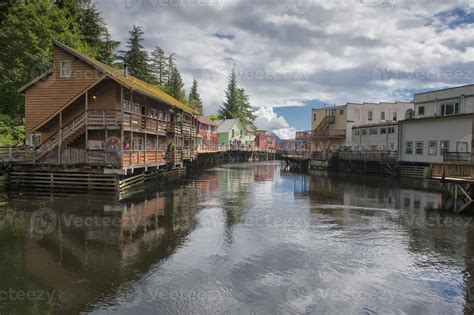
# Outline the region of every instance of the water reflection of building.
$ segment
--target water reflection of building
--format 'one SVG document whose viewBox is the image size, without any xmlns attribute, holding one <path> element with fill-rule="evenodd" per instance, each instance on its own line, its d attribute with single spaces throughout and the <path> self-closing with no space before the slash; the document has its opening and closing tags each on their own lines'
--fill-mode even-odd
<svg viewBox="0 0 474 315">
<path fill-rule="evenodd" d="M 199 208 L 199 201 L 214 191 L 217 186 L 217 177 L 210 173 L 202 175 L 199 181 L 171 190 L 161 192 L 145 191 L 126 200 L 116 202 L 91 200 L 79 196 L 72 203 L 70 198 L 41 199 L 36 202 L 29 200 L 18 202 L 12 207 L 34 211 L 40 207 L 52 209 L 57 217 L 55 228 L 44 235 L 31 233 L 36 227 L 32 221 L 26 220 L 21 237 L 24 251 L 19 251 L 24 257 L 24 268 L 25 278 L 35 278 L 35 286 L 58 292 L 55 312 L 64 313 L 76 313 L 89 310 L 83 307 L 95 305 L 101 296 L 110 296 L 123 285 L 134 279 L 135 275 L 145 273 L 155 264 L 172 254 L 196 225 L 195 215 Z"/>
</svg>

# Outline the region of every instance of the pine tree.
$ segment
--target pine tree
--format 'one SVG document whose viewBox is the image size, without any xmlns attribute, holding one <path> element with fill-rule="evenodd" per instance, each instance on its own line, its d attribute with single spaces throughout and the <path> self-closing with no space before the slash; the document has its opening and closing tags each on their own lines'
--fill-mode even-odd
<svg viewBox="0 0 474 315">
<path fill-rule="evenodd" d="M 164 50 L 159 47 L 155 47 L 155 49 L 152 54 L 150 67 L 152 72 L 156 79 L 157 84 L 163 87 L 166 83 L 168 80 L 168 61 L 165 55 L 165 54 Z"/>
<path fill-rule="evenodd" d="M 174 67 L 169 77 L 170 77 L 169 81 L 165 89 L 167 93 L 176 99 L 181 102 L 186 103 L 186 98 L 184 88 L 184 84 L 180 73 L 176 67 Z"/>
<path fill-rule="evenodd" d="M 79 10 L 77 18 L 79 28 L 87 44 L 98 51 L 102 43 L 101 38 L 105 31 L 107 30 L 103 18 L 97 8 L 92 4 L 90 0 L 84 0 L 79 3 Z"/>
<path fill-rule="evenodd" d="M 76 19 L 61 6 L 51 5 L 51 0 L 39 0 L 35 1 L 22 1 L 12 2 L 7 10 L 2 11 L 3 17 L 0 26 L 0 71 L 0 112 L 6 114 L 21 113 L 24 99 L 16 90 L 47 70 L 51 69 L 52 48 L 51 43 L 53 39 L 57 40 L 84 53 L 94 55 L 92 51 L 84 40 Z"/>
<path fill-rule="evenodd" d="M 114 64 L 117 58 L 114 51 L 119 47 L 120 43 L 121 42 L 112 40 L 111 36 L 107 29 L 105 22 L 100 12 L 95 5 L 91 3 L 91 0 L 76 0 L 78 8 L 77 8 L 72 4 L 68 6 L 68 10 L 72 10 L 71 15 L 75 15 L 80 30 L 88 46 L 94 50 L 94 56 L 96 56 L 98 60 L 110 65 Z"/>
<path fill-rule="evenodd" d="M 222 119 L 230 119 L 238 117 L 239 107 L 239 98 L 238 85 L 236 76 L 235 69 L 233 69 L 230 76 L 226 92 L 225 91 L 226 96 L 226 100 L 223 105 L 218 111 L 218 116 Z"/>
<path fill-rule="evenodd" d="M 167 86 L 168 85 L 171 83 L 172 75 L 173 72 L 176 67 L 176 65 L 174 59 L 175 53 L 171 54 L 170 55 L 168 58 L 167 66 L 166 70 L 168 75 L 166 82 Z"/>
<path fill-rule="evenodd" d="M 110 33 L 106 30 L 102 36 L 100 45 L 97 56 L 97 59 L 109 65 L 114 65 L 117 61 L 118 58 L 115 52 L 119 46 L 120 45 L 120 41 L 116 41 L 112 39 Z"/>
<path fill-rule="evenodd" d="M 130 37 L 127 43 L 127 51 L 121 51 L 122 57 L 122 63 L 128 65 L 130 75 L 150 83 L 153 82 L 153 78 L 150 69 L 148 61 L 149 57 L 142 44 L 144 35 L 143 28 L 138 26 L 134 26 L 130 32 Z"/>
<path fill-rule="evenodd" d="M 253 114 L 252 107 L 250 103 L 248 94 L 247 94 L 243 88 L 239 88 L 238 90 L 239 108 L 239 113 L 238 118 L 240 119 L 244 126 L 251 125 L 252 125 L 255 119 L 255 117 Z"/>
<path fill-rule="evenodd" d="M 198 83 L 196 79 L 194 79 L 192 87 L 188 98 L 190 107 L 196 110 L 202 115 L 204 110 L 202 101 L 200 97 L 200 95 L 198 91 Z"/>
</svg>

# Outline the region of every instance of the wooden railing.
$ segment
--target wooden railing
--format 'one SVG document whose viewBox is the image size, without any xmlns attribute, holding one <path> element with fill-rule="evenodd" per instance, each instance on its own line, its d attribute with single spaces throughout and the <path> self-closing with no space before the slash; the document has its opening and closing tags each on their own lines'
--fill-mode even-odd
<svg viewBox="0 0 474 315">
<path fill-rule="evenodd" d="M 337 156 L 339 160 L 350 161 L 371 161 L 389 163 L 394 163 L 398 161 L 398 152 L 394 151 L 376 151 L 374 152 L 337 152 Z"/>
<path fill-rule="evenodd" d="M 474 180 L 474 164 L 452 164 L 454 163 L 446 164 L 441 164 L 437 163 L 432 165 L 432 177 L 436 179 L 443 179 L 441 178 L 449 179 L 470 180 Z"/>
<path fill-rule="evenodd" d="M 324 152 L 302 151 L 281 151 L 281 155 L 284 157 L 292 158 L 297 159 L 309 159 L 321 161 L 326 161 L 331 159 L 334 155 L 333 153 L 329 152 Z"/>
<path fill-rule="evenodd" d="M 88 113 L 88 126 L 95 127 L 107 127 L 111 128 L 116 127 L 121 127 L 122 116 L 120 111 L 99 111 L 89 110 Z"/>
<path fill-rule="evenodd" d="M 0 163 L 13 162 L 19 162 L 32 161 L 34 156 L 34 150 L 23 147 L 18 147 L 11 146 L 7 147 L 0 147 Z"/>
<path fill-rule="evenodd" d="M 473 161 L 472 156 L 470 152 L 447 152 L 443 153 L 443 161 L 446 162 L 469 162 Z"/>
<path fill-rule="evenodd" d="M 158 164 L 165 163 L 165 151 L 137 150 L 130 150 L 128 151 L 124 151 L 122 155 L 122 166 L 136 166 L 143 165 Z"/>
<path fill-rule="evenodd" d="M 47 154 L 53 150 L 61 145 L 67 144 L 70 140 L 74 138 L 85 126 L 86 119 L 84 111 L 82 113 L 57 132 L 55 133 L 37 147 L 35 155 L 35 160 L 39 160 Z"/>
</svg>

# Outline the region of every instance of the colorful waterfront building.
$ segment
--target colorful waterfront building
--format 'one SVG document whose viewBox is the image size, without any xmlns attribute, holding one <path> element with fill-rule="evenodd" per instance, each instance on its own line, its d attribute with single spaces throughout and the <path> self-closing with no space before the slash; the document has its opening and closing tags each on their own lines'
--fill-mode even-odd
<svg viewBox="0 0 474 315">
<path fill-rule="evenodd" d="M 204 116 L 200 116 L 198 119 L 199 125 L 199 129 L 198 127 L 199 132 L 198 136 L 199 140 L 198 144 L 207 145 L 217 145 L 219 141 L 218 142 L 219 139 L 217 131 L 218 126 L 219 126 L 218 122 L 212 120 Z"/>
<path fill-rule="evenodd" d="M 268 149 L 272 149 L 272 150 L 276 149 L 276 137 L 273 133 L 266 131 L 265 131 L 259 130 L 261 131 L 257 131 L 257 146 L 260 148 Z"/>
<path fill-rule="evenodd" d="M 245 145 L 244 138 L 246 131 L 245 127 L 242 124 L 239 119 L 227 119 L 220 122 L 220 124 L 217 129 L 219 140 L 220 145 L 228 146 L 241 147 Z"/>
<path fill-rule="evenodd" d="M 100 62 L 61 43 L 54 41 L 52 68 L 18 90 L 25 96 L 25 115 L 26 145 L 34 150 L 33 164 L 52 164 L 65 167 L 81 166 L 94 167 L 94 171 L 118 174 L 127 174 L 141 168 L 150 169 L 173 165 L 183 165 L 195 157 L 194 144 L 197 135 L 198 117 L 199 113 L 180 102 L 164 92 L 158 87 L 144 82 L 128 74 L 128 69 L 120 70 Z"/>
</svg>

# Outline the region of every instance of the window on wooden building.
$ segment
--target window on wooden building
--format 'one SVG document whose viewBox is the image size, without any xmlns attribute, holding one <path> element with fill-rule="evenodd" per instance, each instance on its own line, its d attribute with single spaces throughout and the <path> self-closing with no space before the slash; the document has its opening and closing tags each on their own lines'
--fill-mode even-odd
<svg viewBox="0 0 474 315">
<path fill-rule="evenodd" d="M 457 103 L 452 103 L 442 104 L 441 107 L 441 115 L 443 116 L 450 115 L 459 114 L 460 110 L 459 107 L 459 103 L 455 102 Z"/>
<path fill-rule="evenodd" d="M 407 143 L 406 141 L 405 148 L 406 151 L 404 152 L 408 155 L 412 155 L 413 153 L 413 143 L 412 141 L 408 141 Z"/>
<path fill-rule="evenodd" d="M 437 141 L 429 141 L 428 144 L 428 154 L 432 156 L 435 155 L 437 155 Z"/>
<path fill-rule="evenodd" d="M 376 128 L 373 128 L 369 129 L 369 134 L 372 135 L 377 135 L 378 133 L 378 129 Z"/>
<path fill-rule="evenodd" d="M 416 144 L 416 155 L 423 155 L 424 143 L 423 141 L 417 141 Z"/>
<path fill-rule="evenodd" d="M 72 73 L 72 62 L 69 60 L 62 60 L 64 61 L 60 61 L 60 77 L 65 78 L 70 78 Z"/>
<path fill-rule="evenodd" d="M 365 129 L 362 130 L 362 135 L 367 135 L 367 130 Z"/>
<path fill-rule="evenodd" d="M 425 115 L 425 107 L 423 106 L 419 106 L 418 109 L 418 115 L 421 116 Z"/>
<path fill-rule="evenodd" d="M 138 151 L 144 150 L 144 139 L 142 138 L 134 138 L 133 141 L 133 150 Z"/>
<path fill-rule="evenodd" d="M 368 120 L 371 121 L 373 120 L 373 112 L 372 111 L 368 111 Z"/>
<path fill-rule="evenodd" d="M 398 119 L 398 113 L 396 112 L 394 112 L 393 115 L 392 119 L 393 117 L 393 121 L 397 121 Z"/>
<path fill-rule="evenodd" d="M 385 114 L 385 112 L 381 112 L 381 120 L 385 120 L 386 119 Z"/>
<path fill-rule="evenodd" d="M 380 130 L 380 134 L 387 134 L 387 129 L 385 128 L 381 128 Z"/>
<path fill-rule="evenodd" d="M 440 150 L 441 154 L 448 153 L 449 151 L 449 141 L 445 140 L 446 141 L 440 141 Z"/>
</svg>

